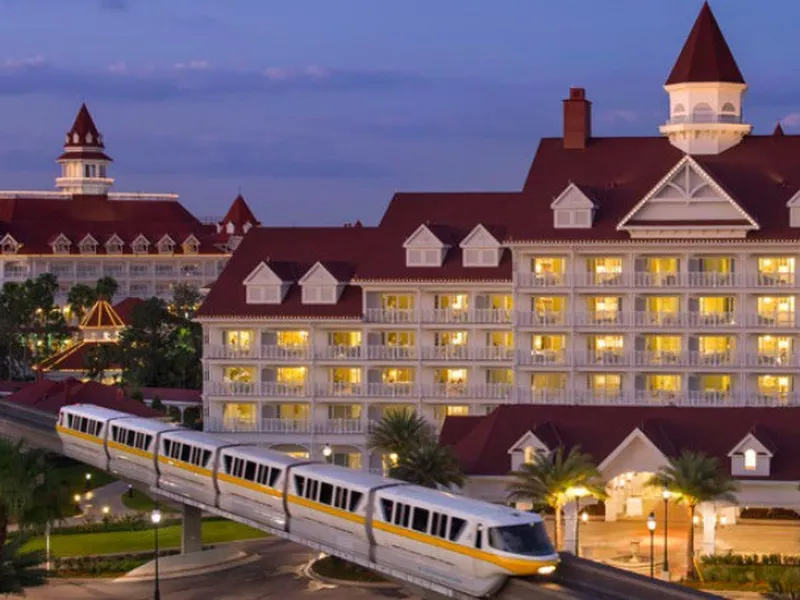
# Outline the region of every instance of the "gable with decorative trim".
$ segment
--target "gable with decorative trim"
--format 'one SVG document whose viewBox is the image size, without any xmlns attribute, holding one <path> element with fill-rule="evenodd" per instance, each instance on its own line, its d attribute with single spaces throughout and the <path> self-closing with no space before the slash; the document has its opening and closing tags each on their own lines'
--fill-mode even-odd
<svg viewBox="0 0 800 600">
<path fill-rule="evenodd" d="M 261 261 L 242 282 L 245 287 L 246 301 L 247 304 L 280 304 L 285 297 L 291 282 L 286 282 L 273 271 L 266 262 Z"/>
<path fill-rule="evenodd" d="M 109 254 L 122 254 L 124 249 L 124 242 L 121 237 L 114 233 L 105 243 L 106 252 Z"/>
<path fill-rule="evenodd" d="M 598 469 L 607 481 L 622 474 L 632 472 L 658 472 L 659 468 L 668 464 L 668 459 L 664 454 L 650 439 L 642 430 L 637 427 L 598 465 Z"/>
<path fill-rule="evenodd" d="M 731 476 L 769 476 L 773 452 L 751 432 L 746 435 L 734 448 L 728 455 L 731 460 Z"/>
<path fill-rule="evenodd" d="M 17 254 L 21 245 L 11 234 L 6 234 L 0 241 L 0 250 L 4 255 L 13 254 Z"/>
<path fill-rule="evenodd" d="M 159 254 L 173 254 L 175 247 L 175 243 L 173 239 L 168 235 L 164 235 L 157 243 L 157 249 Z"/>
<path fill-rule="evenodd" d="M 98 246 L 98 241 L 90 234 L 86 234 L 79 242 L 78 246 L 80 254 L 96 254 Z"/>
<path fill-rule="evenodd" d="M 335 304 L 338 300 L 344 287 L 343 284 L 336 279 L 321 262 L 318 262 L 298 281 L 302 288 L 302 304 Z"/>
<path fill-rule="evenodd" d="M 677 163 L 663 179 L 619 222 L 617 229 L 628 231 L 633 238 L 651 237 L 688 238 L 724 237 L 745 237 L 747 231 L 759 229 L 759 225 L 692 157 L 687 155 Z"/>
<path fill-rule="evenodd" d="M 515 471 L 520 469 L 523 464 L 530 464 L 534 462 L 537 455 L 544 454 L 549 454 L 550 450 L 546 444 L 531 431 L 529 431 L 522 435 L 509 449 L 508 453 L 511 457 L 511 469 Z"/>
<path fill-rule="evenodd" d="M 800 228 L 800 188 L 785 205 L 789 208 L 790 216 L 789 214 L 790 223 L 791 228 Z"/>
<path fill-rule="evenodd" d="M 464 267 L 498 267 L 503 250 L 500 243 L 482 224 L 478 224 L 462 241 L 459 245 L 462 250 L 462 259 Z"/>
<path fill-rule="evenodd" d="M 148 253 L 150 242 L 143 234 L 139 234 L 131 244 L 131 247 L 134 254 L 144 254 Z"/>
<path fill-rule="evenodd" d="M 554 227 L 558 229 L 573 228 L 579 228 L 583 229 L 592 227 L 597 206 L 582 188 L 571 182 L 551 204 L 550 207 L 553 211 Z"/>
<path fill-rule="evenodd" d="M 415 266 L 422 267 L 437 267 L 442 265 L 446 252 L 448 247 L 424 224 L 418 227 L 404 243 L 403 246 L 406 250 L 406 266 L 411 267 Z"/>
<path fill-rule="evenodd" d="M 72 242 L 65 234 L 61 233 L 55 239 L 51 244 L 52 250 L 54 254 L 69 254 L 71 248 Z"/>
</svg>

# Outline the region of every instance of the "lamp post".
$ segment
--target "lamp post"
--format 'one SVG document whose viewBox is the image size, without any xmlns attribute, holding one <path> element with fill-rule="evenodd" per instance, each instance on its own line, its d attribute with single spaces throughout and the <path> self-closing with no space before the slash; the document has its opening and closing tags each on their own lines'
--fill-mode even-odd
<svg viewBox="0 0 800 600">
<path fill-rule="evenodd" d="M 584 487 L 580 486 L 567 489 L 567 494 L 575 499 L 576 506 L 575 507 L 575 543 L 574 552 L 575 556 L 580 556 L 579 536 L 580 524 L 580 498 L 589 494 L 589 491 Z"/>
<path fill-rule="evenodd" d="M 155 576 L 154 579 L 154 600 L 160 600 L 159 577 L 159 545 L 158 530 L 162 515 L 160 510 L 157 508 L 151 512 L 151 520 L 154 525 L 154 555 L 155 565 L 154 572 Z"/>
<path fill-rule="evenodd" d="M 322 449 L 322 453 L 324 457 L 326 462 L 330 462 L 333 451 L 330 445 L 326 444 Z"/>
<path fill-rule="evenodd" d="M 92 474 L 87 472 L 85 475 L 85 488 L 88 492 L 92 478 Z"/>
<path fill-rule="evenodd" d="M 77 511 L 80 512 L 80 507 L 81 495 L 79 494 L 74 494 L 73 498 Z"/>
<path fill-rule="evenodd" d="M 647 527 L 649 531 L 650 535 L 650 577 L 653 578 L 654 576 L 654 536 L 656 528 L 656 520 L 654 512 L 651 512 L 647 519 Z"/>
<path fill-rule="evenodd" d="M 133 486 L 132 484 L 128 484 L 128 497 L 131 498 L 133 497 Z"/>
<path fill-rule="evenodd" d="M 664 540 L 663 563 L 663 571 L 669 578 L 668 548 L 668 506 L 669 500 L 672 494 L 666 487 L 662 491 L 662 496 L 664 504 Z"/>
</svg>

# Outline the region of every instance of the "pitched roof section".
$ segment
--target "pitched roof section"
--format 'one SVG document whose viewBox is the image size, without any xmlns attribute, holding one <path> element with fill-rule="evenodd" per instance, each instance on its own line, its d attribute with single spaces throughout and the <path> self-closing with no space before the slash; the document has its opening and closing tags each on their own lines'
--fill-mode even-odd
<svg viewBox="0 0 800 600">
<path fill-rule="evenodd" d="M 102 137 L 93 120 L 85 103 L 83 103 L 80 108 L 71 128 L 67 134 L 66 142 L 64 148 L 77 147 L 103 149 L 104 145 Z"/>
<path fill-rule="evenodd" d="M 103 344 L 108 344 L 111 342 L 91 341 L 81 341 L 54 355 L 34 367 L 38 371 L 57 371 L 81 373 L 85 372 L 88 359 L 93 349 Z M 115 363 L 108 365 L 108 371 L 122 370 L 121 364 Z"/>
<path fill-rule="evenodd" d="M 247 232 L 243 229 L 248 222 L 252 226 L 256 226 L 260 224 L 253 214 L 243 197 L 240 193 L 234 200 L 226 215 L 221 221 L 221 225 L 225 226 L 229 223 L 234 224 L 234 233 L 238 235 L 242 235 Z"/>
<path fill-rule="evenodd" d="M 145 302 L 144 300 L 134 297 L 129 297 L 116 304 L 113 308 L 117 314 L 124 326 L 128 326 L 132 323 L 133 313 L 136 307 Z"/>
<path fill-rule="evenodd" d="M 773 457 L 769 476 L 764 479 L 784 481 L 800 481 L 800 464 L 794 459 L 800 452 L 800 439 L 795 433 L 800 427 L 800 412 L 792 408 L 739 408 L 669 407 L 518 405 L 503 405 L 484 417 L 466 417 L 467 422 L 459 423 L 464 417 L 447 417 L 440 437 L 440 443 L 454 448 L 466 473 L 473 475 L 506 475 L 511 467 L 508 449 L 529 430 L 551 448 L 579 446 L 599 464 L 605 460 L 637 429 L 666 457 L 676 456 L 685 448 L 704 452 L 717 458 L 724 468 L 730 469 L 729 453 L 751 432 L 763 445 L 768 444 Z M 547 430 L 558 432 L 559 441 L 551 440 Z"/>
<path fill-rule="evenodd" d="M 744 79 L 708 3 L 705 2 L 673 68 L 667 80 L 666 85 L 695 82 L 714 82 L 745 83 Z"/>
<path fill-rule="evenodd" d="M 126 325 L 108 301 L 101 299 L 94 304 L 79 325 L 80 329 L 124 328 Z"/>
</svg>

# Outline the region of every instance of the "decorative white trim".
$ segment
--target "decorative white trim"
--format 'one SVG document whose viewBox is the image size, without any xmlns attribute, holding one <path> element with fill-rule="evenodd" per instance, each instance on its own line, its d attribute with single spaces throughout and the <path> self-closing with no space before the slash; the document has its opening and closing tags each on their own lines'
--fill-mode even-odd
<svg viewBox="0 0 800 600">
<path fill-rule="evenodd" d="M 275 285 L 279 285 L 285 283 L 269 266 L 266 261 L 261 261 L 247 276 L 242 282 L 245 286 L 253 284 L 266 285 L 270 284 Z M 268 275 L 272 281 L 258 281 L 255 279 L 261 275 L 264 273 Z"/>
<path fill-rule="evenodd" d="M 502 245 L 483 224 L 477 224 L 471 231 L 459 244 L 459 247 L 463 249 L 471 247 L 482 248 L 498 248 Z M 472 242 L 480 233 L 490 238 L 492 246 L 487 246 L 482 244 L 475 247 Z"/>
<path fill-rule="evenodd" d="M 403 244 L 403 248 L 415 247 L 420 248 L 432 248 L 443 249 L 447 247 L 429 228 L 426 224 L 422 224 L 409 236 Z M 416 244 L 417 238 L 426 233 L 434 239 L 436 243 L 433 245 L 428 244 L 422 245 Z"/>
<path fill-rule="evenodd" d="M 759 454 L 762 454 L 771 459 L 774 455 L 751 431 L 735 445 L 733 449 L 726 455 L 730 458 L 743 452 L 742 447 L 748 445 L 757 450 Z"/>
<path fill-rule="evenodd" d="M 667 461 L 667 458 L 661 450 L 656 446 L 640 428 L 636 427 L 598 466 L 598 470 L 602 472 L 608 465 L 621 455 L 624 450 L 636 439 L 640 440 L 647 446 Z"/>
<path fill-rule="evenodd" d="M 567 197 L 573 192 L 577 193 L 578 197 L 581 201 L 580 205 L 572 207 L 573 208 L 596 209 L 597 205 L 573 182 L 569 182 L 567 186 L 553 201 L 550 205 L 550 209 L 555 209 L 560 208 L 560 204 L 564 202 Z"/>
<path fill-rule="evenodd" d="M 303 285 L 309 282 L 313 276 L 317 274 L 321 270 L 328 277 L 329 285 L 336 285 L 340 283 L 320 261 L 318 261 L 305 273 L 298 283 Z"/>
<path fill-rule="evenodd" d="M 546 452 L 550 452 L 550 448 L 530 430 L 524 434 L 513 444 L 512 444 L 507 452 L 509 455 L 516 451 L 523 451 L 526 446 L 534 446 Z"/>
</svg>

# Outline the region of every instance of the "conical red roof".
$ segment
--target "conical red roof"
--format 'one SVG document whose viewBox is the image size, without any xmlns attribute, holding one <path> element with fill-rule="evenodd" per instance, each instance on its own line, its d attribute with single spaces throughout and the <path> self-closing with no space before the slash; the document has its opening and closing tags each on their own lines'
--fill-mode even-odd
<svg viewBox="0 0 800 600">
<path fill-rule="evenodd" d="M 115 310 L 108 301 L 101 299 L 95 303 L 80 323 L 79 328 L 84 329 L 124 328 L 125 324 Z"/>
<path fill-rule="evenodd" d="M 780 136 L 778 137 L 784 136 L 784 131 L 780 122 L 778 122 L 773 132 L 773 136 Z"/>
<path fill-rule="evenodd" d="M 235 229 L 235 233 L 240 234 L 244 234 L 243 227 L 248 221 L 253 227 L 260 224 L 253 214 L 246 202 L 243 196 L 239 193 L 233 202 L 229 210 L 220 223 L 224 227 L 229 223 L 233 223 Z"/>
<path fill-rule="evenodd" d="M 95 124 L 91 116 L 85 103 L 83 103 L 67 136 L 64 147 L 78 147 L 104 148 L 102 137 Z M 78 136 L 76 141 L 75 135 Z"/>
<path fill-rule="evenodd" d="M 744 79 L 708 3 L 705 2 L 674 66 L 665 85 L 693 82 L 716 82 L 745 83 Z"/>
</svg>

